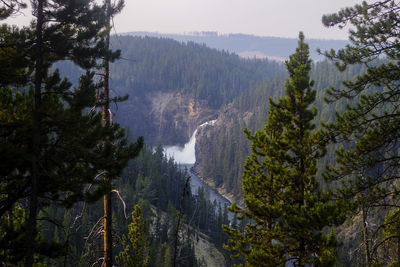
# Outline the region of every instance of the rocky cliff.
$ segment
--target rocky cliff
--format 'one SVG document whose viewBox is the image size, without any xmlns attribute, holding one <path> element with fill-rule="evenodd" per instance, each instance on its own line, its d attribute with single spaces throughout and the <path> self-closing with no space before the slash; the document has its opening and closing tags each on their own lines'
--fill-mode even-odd
<svg viewBox="0 0 400 267">
<path fill-rule="evenodd" d="M 146 142 L 152 145 L 159 143 L 166 145 L 182 145 L 187 142 L 195 129 L 202 123 L 211 119 L 216 116 L 216 111 L 208 107 L 206 101 L 197 100 L 192 97 L 183 94 L 179 92 L 173 92 L 151 91 L 143 99 L 133 99 L 129 100 L 125 103 L 121 103 L 119 108 L 115 111 L 119 122 L 124 126 L 127 127 L 134 136 L 145 136 Z M 135 114 L 132 116 L 129 114 Z"/>
</svg>

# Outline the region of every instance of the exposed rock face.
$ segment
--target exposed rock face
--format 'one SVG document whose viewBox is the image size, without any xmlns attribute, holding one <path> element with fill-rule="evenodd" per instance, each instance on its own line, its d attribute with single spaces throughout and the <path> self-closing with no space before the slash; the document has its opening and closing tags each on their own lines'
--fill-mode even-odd
<svg viewBox="0 0 400 267">
<path fill-rule="evenodd" d="M 155 145 L 160 142 L 164 145 L 182 145 L 187 142 L 195 129 L 202 123 L 211 119 L 215 116 L 216 112 L 208 107 L 205 101 L 196 100 L 192 97 L 184 95 L 180 93 L 156 91 L 149 93 L 142 98 L 136 98 L 120 104 L 120 108 L 116 111 L 117 115 L 117 120 L 123 125 L 129 128 L 134 136 L 145 135 L 145 141 L 151 145 Z"/>
<path fill-rule="evenodd" d="M 201 233 L 197 233 L 198 238 L 196 238 L 194 244 L 195 254 L 198 261 L 202 261 L 207 267 L 222 267 L 227 266 L 226 263 L 225 259 L 222 253 L 210 242 L 208 237 Z"/>
<path fill-rule="evenodd" d="M 247 156 L 250 152 L 250 142 L 244 137 L 243 129 L 248 126 L 254 124 L 255 113 L 250 111 L 242 112 L 233 105 L 229 104 L 219 111 L 216 123 L 211 127 L 206 127 L 199 129 L 196 140 L 196 160 L 195 169 L 201 179 L 209 185 L 217 190 L 222 195 L 232 201 L 238 201 L 240 204 L 242 195 L 241 177 L 243 172 L 243 164 Z"/>
</svg>

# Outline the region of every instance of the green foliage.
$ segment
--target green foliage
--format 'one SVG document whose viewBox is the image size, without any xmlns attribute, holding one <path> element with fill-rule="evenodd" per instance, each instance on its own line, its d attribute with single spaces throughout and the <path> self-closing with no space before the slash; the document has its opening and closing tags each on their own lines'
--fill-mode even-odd
<svg viewBox="0 0 400 267">
<path fill-rule="evenodd" d="M 32 1 L 34 8 L 34 20 L 30 26 L 22 29 L 3 25 L 0 30 L 0 34 L 4 48 L 0 54 L 1 70 L 0 151 L 2 155 L 2 164 L 0 182 L 0 218 L 3 219 L 17 203 L 29 201 L 29 221 L 27 225 L 28 237 L 23 246 L 26 250 L 27 266 L 32 265 L 33 253 L 41 254 L 51 257 L 59 256 L 54 253 L 61 244 L 52 243 L 52 239 L 40 240 L 35 238 L 38 233 L 36 229 L 37 214 L 41 208 L 51 205 L 61 205 L 69 208 L 81 200 L 93 201 L 112 188 L 96 179 L 104 168 L 112 177 L 119 176 L 130 158 L 138 154 L 143 142 L 140 138 L 136 144 L 128 144 L 124 130 L 117 124 L 106 126 L 101 125 L 101 115 L 88 111 L 97 105 L 96 92 L 99 86 L 94 83 L 94 73 L 88 70 L 97 65 L 97 60 L 106 52 L 113 60 L 119 52 L 106 51 L 101 34 L 104 24 L 104 10 L 92 0 L 74 1 Z M 49 69 L 54 62 L 69 59 L 87 71 L 73 88 L 68 80 L 62 78 L 57 70 Z M 18 1 L 5 0 L 1 4 L 8 3 L 13 12 L 24 5 Z M 88 190 L 88 184 L 94 185 Z M 110 142 L 102 142 L 105 138 Z"/>
<path fill-rule="evenodd" d="M 132 213 L 132 223 L 128 227 L 129 231 L 127 236 L 123 235 L 123 239 L 124 249 L 116 258 L 116 262 L 121 266 L 136 266 L 143 267 L 148 266 L 150 260 L 149 241 L 146 235 L 147 231 L 145 223 L 143 220 L 142 213 L 139 205 L 135 205 L 134 210 Z"/>
<path fill-rule="evenodd" d="M 26 210 L 16 205 L 12 211 L 7 212 L 7 216 L 4 216 L 0 223 L 0 266 L 24 266 L 26 262 L 25 260 L 27 233 L 27 220 L 28 216 Z M 50 257 L 58 257 L 65 254 L 65 246 L 62 244 L 48 242 L 41 234 L 37 234 L 36 239 L 38 252 L 34 258 L 35 266 L 47 266 L 43 255 Z"/>
<path fill-rule="evenodd" d="M 133 154 L 137 153 L 141 143 L 128 145 L 124 135 L 124 131 L 116 124 L 107 129 L 101 126 L 101 115 L 86 114 L 84 110 L 90 107 L 95 103 L 95 86 L 91 85 L 92 74 L 82 76 L 80 86 L 62 98 L 50 92 L 42 97 L 42 104 L 48 109 L 42 123 L 43 129 L 47 129 L 42 139 L 42 168 L 48 171 L 43 175 L 39 195 L 62 205 L 70 206 L 80 199 L 92 199 L 96 192 L 85 193 L 86 184 L 90 183 L 99 184 L 98 190 L 103 191 L 102 185 L 94 179 L 101 169 L 105 167 L 115 176 L 122 172 L 123 167 Z M 32 135 L 33 93 L 15 92 L 11 89 L 2 89 L 1 94 L 1 104 L 0 119 L 3 126 L 1 130 L 1 152 L 7 156 L 2 162 L 2 174 L 4 178 L 1 188 L 0 210 L 2 215 L 14 202 L 27 196 L 26 190 L 29 186 L 30 157 L 29 157 Z M 56 88 L 60 92 L 69 90 L 69 83 L 60 80 L 56 72 L 50 81 L 52 89 Z M 115 145 L 112 147 L 99 145 L 106 134 Z M 61 190 L 66 194 L 60 194 Z"/>
<path fill-rule="evenodd" d="M 21 208 L 16 206 L 13 210 L 9 212 L 8 216 L 1 220 L 0 227 L 0 264 L 4 266 L 8 266 L 12 264 L 17 266 L 24 264 L 24 255 L 25 253 L 24 244 L 26 237 L 26 227 L 27 215 L 25 210 Z"/>
<path fill-rule="evenodd" d="M 246 157 L 251 154 L 251 148 L 247 140 L 243 134 L 243 128 L 247 127 L 253 131 L 264 127 L 266 120 L 266 113 L 270 105 L 268 99 L 271 97 L 275 100 L 282 96 L 286 75 L 282 74 L 265 81 L 254 85 L 249 88 L 239 97 L 235 98 L 234 102 L 219 112 L 218 122 L 212 127 L 205 128 L 202 132 L 206 132 L 198 138 L 197 152 L 197 164 L 196 168 L 202 177 L 210 177 L 217 187 L 223 188 L 229 193 L 233 194 L 236 199 L 240 199 L 243 193 L 241 187 L 242 181 L 243 167 Z M 310 72 L 310 77 L 315 80 L 316 100 L 313 104 L 320 111 L 313 120 L 316 125 L 319 125 L 323 122 L 331 122 L 335 120 L 334 115 L 336 110 L 340 111 L 345 108 L 347 101 L 345 100 L 338 101 L 333 105 L 324 102 L 325 93 L 325 89 L 330 86 L 340 86 L 342 80 L 347 80 L 357 75 L 365 73 L 366 68 L 360 65 L 350 66 L 343 72 L 338 71 L 334 65 L 327 61 L 323 61 L 312 64 L 312 68 Z M 317 163 L 320 171 L 325 164 L 334 165 L 334 150 L 335 146 L 327 146 L 327 156 L 320 159 Z M 336 185 L 332 183 L 327 183 L 318 175 L 317 179 L 321 186 L 325 188 L 329 187 L 333 189 Z"/>
<path fill-rule="evenodd" d="M 128 100 L 119 104 L 116 110 L 116 120 L 131 131 L 134 137 L 139 136 L 145 136 L 147 144 L 155 146 L 160 142 L 166 145 L 184 144 L 189 137 L 188 133 L 193 130 L 190 121 L 186 121 L 187 109 L 179 106 L 185 104 L 177 102 L 163 107 L 162 114 L 155 112 L 154 106 L 171 100 L 169 96 L 186 101 L 193 101 L 193 106 L 195 113 L 201 111 L 201 119 L 215 115 L 216 111 L 240 95 L 249 88 L 252 83 L 271 77 L 283 70 L 282 64 L 273 61 L 263 60 L 250 60 L 242 59 L 238 55 L 209 48 L 192 42 L 184 43 L 162 38 L 121 36 L 111 38 L 111 46 L 120 49 L 123 60 L 116 61 L 111 67 L 112 79 L 110 83 L 114 93 L 131 95 Z M 56 65 L 72 82 L 80 73 L 78 68 L 69 62 L 62 62 Z M 177 124 L 163 123 L 177 119 Z M 132 113 L 136 116 L 125 116 Z"/>
<path fill-rule="evenodd" d="M 141 209 L 142 217 L 146 230 L 145 236 L 149 243 L 148 249 L 151 253 L 149 265 L 156 267 L 171 264 L 173 254 L 173 235 L 180 198 L 178 196 L 182 193 L 187 173 L 163 155 L 161 146 L 153 152 L 149 147 L 145 146 L 141 151 L 138 157 L 130 161 L 121 178 L 114 181 L 114 187 L 119 188 L 120 193 L 126 205 L 114 198 L 113 217 L 113 227 L 121 236 L 125 234 L 128 244 L 129 240 L 128 228 L 131 221 L 126 219 L 124 215 L 124 209 L 128 212 L 133 212 L 135 204 L 139 204 Z M 87 204 L 79 203 L 68 210 L 61 206 L 52 205 L 45 208 L 39 213 L 39 218 L 55 218 L 54 223 L 44 221 L 38 225 L 44 239 L 58 240 L 61 244 L 68 242 L 68 254 L 65 258 L 53 259 L 46 259 L 48 266 L 58 266 L 65 265 L 70 267 L 78 265 L 83 267 L 97 260 L 103 245 L 100 239 L 95 238 L 98 232 L 93 230 L 93 226 L 97 223 L 102 216 L 103 208 L 102 201 Z M 183 220 L 186 225 L 189 218 L 193 218 L 192 225 L 194 229 L 199 216 L 208 216 L 208 220 L 213 221 L 216 214 L 208 200 L 207 207 L 207 215 L 197 212 L 195 196 L 189 193 L 185 196 L 183 207 L 184 214 Z M 181 236 L 178 259 L 179 266 L 185 266 L 189 267 L 196 266 L 192 235 L 186 235 L 186 231 Z M 119 243 L 114 249 L 116 256 L 125 248 Z M 208 221 L 206 225 L 212 225 L 210 231 L 216 231 L 220 227 Z"/>
<path fill-rule="evenodd" d="M 280 98 L 278 102 L 270 101 L 270 109 L 267 123 L 263 131 L 257 131 L 253 136 L 247 128 L 245 132 L 246 136 L 252 143 L 252 155 L 248 157 L 244 165 L 243 186 L 245 209 L 233 204 L 230 209 L 239 215 L 239 219 L 248 218 L 253 221 L 245 226 L 244 232 L 225 226 L 224 229 L 229 236 L 230 249 L 237 252 L 237 256 L 243 256 L 248 266 L 284 266 L 288 261 L 298 266 L 303 266 L 312 264 L 318 266 L 332 266 L 334 262 L 336 244 L 332 234 L 327 239 L 323 233 L 325 227 L 339 222 L 343 219 L 336 205 L 328 202 L 328 196 L 320 190 L 316 180 L 317 160 L 325 154 L 325 144 L 320 131 L 315 131 L 315 126 L 312 122 L 317 113 L 316 108 L 308 108 L 315 100 L 316 92 L 312 89 L 314 82 L 310 80 L 311 61 L 309 57 L 308 45 L 304 41 L 304 35 L 300 32 L 298 48 L 286 63 L 289 74 L 286 84 L 286 96 Z"/>
<path fill-rule="evenodd" d="M 160 90 L 167 92 L 178 92 L 193 96 L 199 100 L 206 100 L 210 107 L 217 108 L 232 101 L 233 97 L 237 96 L 247 88 L 251 82 L 259 80 L 266 76 L 271 77 L 279 70 L 279 64 L 271 61 L 251 60 L 241 59 L 238 55 L 209 48 L 205 46 L 191 42 L 183 43 L 163 38 L 122 36 L 114 40 L 115 45 L 123 51 L 123 58 L 136 60 L 134 62 L 127 60 L 115 64 L 111 69 L 115 74 L 114 83 L 120 89 L 125 91 L 129 88 L 134 88 L 134 92 L 126 92 L 133 93 L 137 96 L 141 96 L 151 91 Z"/>
<path fill-rule="evenodd" d="M 27 4 L 20 0 L 1 0 L 0 3 L 0 20 L 3 20 L 7 18 L 20 12 L 20 10 L 27 7 Z"/>
<path fill-rule="evenodd" d="M 386 215 L 384 225 L 385 223 L 385 227 L 383 233 L 384 233 L 384 237 L 388 239 L 392 239 L 398 235 L 399 223 L 399 221 L 400 211 L 397 209 L 391 211 Z"/>
<path fill-rule="evenodd" d="M 27 67 L 32 65 L 32 62 L 29 62 L 29 58 L 25 55 L 29 52 L 29 47 L 20 41 L 30 38 L 31 33 L 26 29 L 20 29 L 14 26 L 10 26 L 6 24 L 0 25 L 0 37 L 2 41 L 2 48 L 0 52 L 0 86 L 15 85 L 23 85 L 27 83 L 29 79 L 29 75 L 33 71 Z"/>
<path fill-rule="evenodd" d="M 391 210 L 382 211 L 382 207 L 397 207 L 399 188 L 398 172 L 399 164 L 399 129 L 400 115 L 398 107 L 400 89 L 398 81 L 400 76 L 399 53 L 399 39 L 398 35 L 400 16 L 400 1 L 389 0 L 370 3 L 364 2 L 359 5 L 343 9 L 335 14 L 328 15 L 323 17 L 323 23 L 329 27 L 337 26 L 341 27 L 348 24 L 356 27 L 350 33 L 351 44 L 342 50 L 325 52 L 326 56 L 334 62 L 340 70 L 344 70 L 353 64 L 365 64 L 367 71 L 363 74 L 338 86 L 329 89 L 327 101 L 331 102 L 348 100 L 350 104 L 345 107 L 345 112 L 335 112 L 336 121 L 326 125 L 326 131 L 335 142 L 342 142 L 342 147 L 336 151 L 336 166 L 328 166 L 325 176 L 328 181 L 336 181 L 341 184 L 336 196 L 352 201 L 355 205 L 354 213 L 359 213 L 364 207 L 370 210 L 370 215 L 366 218 L 368 227 L 364 233 L 364 240 L 371 240 L 368 244 L 364 241 L 365 253 L 365 257 L 370 259 L 369 265 L 373 262 L 377 264 L 387 264 L 388 253 L 379 247 L 384 247 L 386 242 L 392 243 L 393 239 L 385 239 L 385 235 L 379 234 L 372 234 L 381 229 L 384 213 Z M 386 218 L 395 218 L 391 212 Z M 373 223 L 377 223 L 376 227 L 369 226 Z"/>
<path fill-rule="evenodd" d="M 390 266 L 398 266 L 399 259 L 398 256 L 399 254 L 398 239 L 400 227 L 400 213 L 399 209 L 392 210 L 385 216 L 383 232 L 383 239 L 387 244 L 387 248 L 388 248 L 385 252 L 387 258 L 390 259 Z"/>
</svg>

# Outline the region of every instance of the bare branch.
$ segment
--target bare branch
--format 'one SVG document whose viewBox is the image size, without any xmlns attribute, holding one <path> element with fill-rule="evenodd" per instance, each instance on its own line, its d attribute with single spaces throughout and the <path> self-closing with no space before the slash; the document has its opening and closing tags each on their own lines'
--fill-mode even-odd
<svg viewBox="0 0 400 267">
<path fill-rule="evenodd" d="M 116 193 L 118 197 L 122 203 L 123 205 L 124 215 L 127 220 L 128 218 L 126 214 L 126 204 L 122 197 L 121 196 L 118 190 L 114 189 L 115 190 L 110 191 Z"/>
</svg>

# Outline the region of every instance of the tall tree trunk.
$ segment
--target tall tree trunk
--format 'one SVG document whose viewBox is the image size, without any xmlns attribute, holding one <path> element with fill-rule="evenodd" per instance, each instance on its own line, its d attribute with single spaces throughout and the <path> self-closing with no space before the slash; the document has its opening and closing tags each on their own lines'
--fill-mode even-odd
<svg viewBox="0 0 400 267">
<path fill-rule="evenodd" d="M 26 262 L 26 266 L 31 267 L 34 263 L 34 256 L 36 244 L 35 243 L 35 239 L 37 232 L 36 224 L 38 205 L 38 187 L 40 176 L 39 164 L 40 156 L 41 119 L 41 91 L 43 72 L 42 68 L 43 66 L 43 42 L 42 38 L 43 16 L 43 0 L 38 0 L 37 9 L 36 39 L 36 50 L 35 75 L 34 117 L 33 128 L 33 141 L 32 162 L 31 185 L 31 189 L 29 201 L 28 237 L 28 244 Z"/>
<path fill-rule="evenodd" d="M 300 241 L 299 252 L 299 267 L 303 267 L 304 266 L 303 261 L 306 254 L 305 240 L 302 237 Z M 303 177 L 301 180 L 300 178 L 300 188 L 301 198 L 299 202 L 301 207 L 306 207 L 305 194 L 305 181 Z M 305 175 L 306 174 L 305 163 L 304 163 L 306 155 L 302 154 L 301 156 L 300 154 L 300 173 Z M 303 143 L 304 137 L 304 132 L 303 125 L 300 125 L 299 142 Z M 301 99 L 300 103 L 303 103 L 303 100 Z M 300 119 L 303 120 L 303 118 L 301 115 Z"/>
<path fill-rule="evenodd" d="M 112 267 L 112 261 L 113 263 L 112 254 L 112 212 L 111 193 L 109 192 L 104 195 L 104 267 Z M 109 126 L 111 123 L 111 115 L 109 109 L 109 59 L 107 54 L 104 59 L 104 75 L 103 102 L 103 121 L 104 125 Z M 106 0 L 107 27 L 110 27 L 111 5 L 110 0 Z M 105 40 L 106 44 L 106 49 L 109 50 L 110 37 L 110 33 L 108 32 Z M 106 170 L 103 178 L 106 183 L 110 183 L 110 178 Z"/>
<path fill-rule="evenodd" d="M 365 259 L 365 265 L 366 267 L 370 267 L 371 266 L 371 262 L 370 255 L 368 238 L 367 221 L 367 212 L 365 207 L 363 204 L 362 209 L 362 220 L 363 238 L 364 247 Z"/>
</svg>

